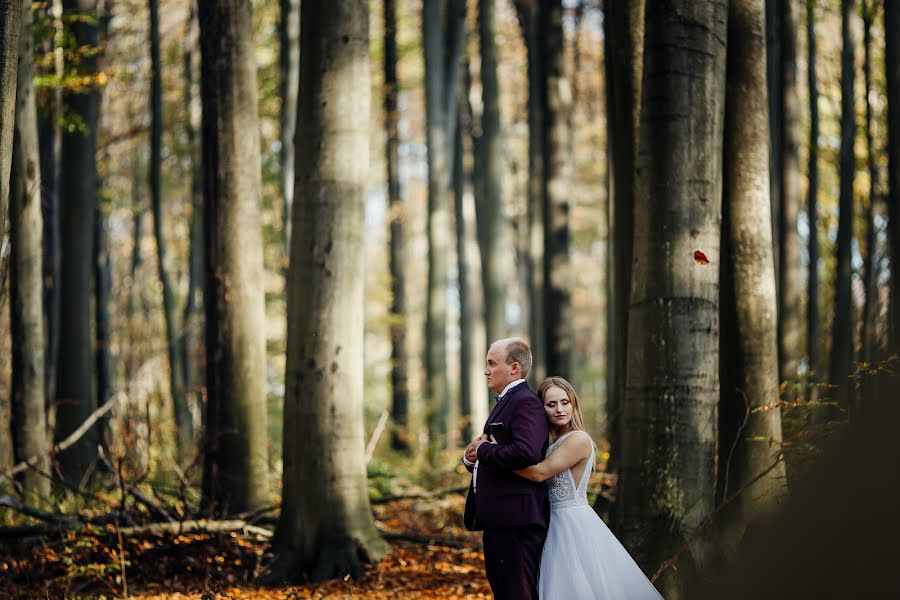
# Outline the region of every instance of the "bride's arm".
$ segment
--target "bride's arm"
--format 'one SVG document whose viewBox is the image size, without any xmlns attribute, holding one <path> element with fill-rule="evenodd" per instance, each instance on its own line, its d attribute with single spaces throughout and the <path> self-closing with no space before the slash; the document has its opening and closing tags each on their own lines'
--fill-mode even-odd
<svg viewBox="0 0 900 600">
<path fill-rule="evenodd" d="M 570 436 L 554 451 L 543 461 L 537 464 L 514 472 L 525 478 L 537 482 L 542 482 L 572 467 L 589 456 L 593 449 L 593 445 L 587 434 L 575 434 Z"/>
</svg>

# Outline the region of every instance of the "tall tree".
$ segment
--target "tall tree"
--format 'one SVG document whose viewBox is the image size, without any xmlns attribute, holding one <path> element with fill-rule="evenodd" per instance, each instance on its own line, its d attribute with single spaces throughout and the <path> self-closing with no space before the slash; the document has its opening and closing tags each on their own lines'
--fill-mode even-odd
<svg viewBox="0 0 900 600">
<path fill-rule="evenodd" d="M 369 153 L 369 69 L 368 4 L 361 0 L 338 0 L 327 3 L 302 2 L 301 15 L 300 97 L 298 105 L 297 174 L 288 295 L 288 324 L 284 440 L 284 469 L 282 510 L 274 545 L 276 558 L 270 577 L 274 580 L 310 578 L 316 580 L 362 572 L 362 563 L 380 559 L 388 548 L 376 530 L 369 503 L 364 451 L 363 405 L 364 271 L 363 233 Z"/>
<path fill-rule="evenodd" d="M 870 95 L 874 92 L 872 78 L 872 36 L 871 31 L 876 9 L 875 1 L 863 1 L 862 5 L 864 48 L 863 72 L 865 95 L 865 132 L 867 161 L 869 184 L 865 224 L 865 253 L 863 257 L 863 270 L 862 277 L 865 295 L 860 330 L 860 346 L 859 360 L 864 363 L 874 359 L 874 314 L 878 304 L 877 297 L 878 292 L 875 267 L 876 241 L 875 208 L 878 196 L 878 180 L 877 151 L 873 132 L 874 120 Z"/>
<path fill-rule="evenodd" d="M 780 173 L 777 180 L 780 187 L 778 204 L 779 214 L 776 218 L 778 225 L 778 277 L 779 377 L 783 380 L 796 380 L 799 362 L 803 351 L 802 346 L 803 323 L 802 310 L 803 288 L 800 240 L 797 225 L 801 201 L 801 182 L 799 148 L 800 144 L 800 120 L 797 67 L 797 2 L 784 1 L 779 3 L 781 13 L 779 23 L 780 42 L 778 56 L 780 70 L 778 99 L 780 103 L 780 148 L 776 154 Z"/>
<path fill-rule="evenodd" d="M 0 0 L 0 232 L 5 232 L 8 210 L 10 171 L 11 167 L 17 81 L 17 61 L 20 43 L 22 3 L 18 0 Z"/>
<path fill-rule="evenodd" d="M 829 381 L 835 387 L 835 399 L 840 407 L 847 407 L 850 395 L 850 384 L 849 379 L 853 354 L 851 278 L 851 249 L 853 234 L 853 188 L 856 168 L 854 147 L 856 130 L 854 89 L 855 73 L 853 28 L 851 22 L 855 12 L 855 0 L 841 0 L 842 28 L 841 77 L 841 121 L 839 219 L 837 238 L 837 262 L 835 282 L 835 307 L 830 360 Z"/>
<path fill-rule="evenodd" d="M 459 84 L 459 67 L 465 32 L 465 0 L 436 0 L 424 3 L 422 13 L 425 68 L 426 121 L 428 157 L 428 282 L 425 343 L 426 347 L 425 365 L 428 430 L 430 437 L 430 458 L 434 460 L 447 432 L 446 417 L 450 409 L 446 343 L 447 310 L 446 291 L 448 276 L 450 209 L 454 132 L 457 125 L 457 91 Z"/>
<path fill-rule="evenodd" d="M 747 526 L 758 519 L 772 513 L 784 495 L 785 469 L 780 459 L 782 434 L 778 373 L 777 305 L 770 211 L 765 46 L 765 0 L 730 0 L 728 8 L 728 39 L 724 152 L 722 235 L 722 260 L 720 264 L 721 306 L 719 436 L 719 451 L 717 489 L 719 501 L 725 500 L 743 486 L 750 485 L 732 506 L 725 530 L 725 549 L 733 556 Z"/>
<path fill-rule="evenodd" d="M 807 0 L 807 36 L 809 105 L 810 117 L 808 166 L 807 215 L 809 226 L 809 255 L 807 309 L 807 357 L 810 382 L 807 388 L 807 401 L 816 401 L 818 396 L 818 389 L 816 382 L 819 376 L 819 340 L 818 292 L 819 286 L 818 273 L 819 255 L 818 230 L 818 158 L 819 128 L 818 93 L 816 68 L 815 0 Z"/>
<path fill-rule="evenodd" d="M 258 128 L 256 66 L 252 36 L 252 5 L 250 0 L 199 0 L 202 69 L 201 94 L 203 108 L 204 236 L 206 247 L 205 278 L 207 415 L 206 419 L 203 494 L 205 505 L 216 511 L 246 511 L 265 506 L 270 500 L 267 453 L 265 372 L 266 362 L 262 247 L 259 202 L 261 178 Z"/>
<path fill-rule="evenodd" d="M 654 569 L 686 542 L 714 503 L 716 432 L 719 395 L 718 359 L 719 279 L 715 264 L 701 264 L 719 259 L 722 185 L 722 151 L 727 3 L 708 2 L 648 0 L 646 10 L 642 97 L 636 177 L 633 280 L 629 311 L 629 332 L 619 498 L 623 506 L 616 531 L 643 569 Z M 703 540 L 693 540 L 689 557 L 658 581 L 666 598 L 684 598 L 684 584 L 707 557 Z"/>
<path fill-rule="evenodd" d="M 503 211 L 503 184 L 504 178 L 499 84 L 497 72 L 496 27 L 496 0 L 478 0 L 478 12 L 477 17 L 481 65 L 480 70 L 483 109 L 478 153 L 475 159 L 480 161 L 478 168 L 483 186 L 476 199 L 478 237 L 481 254 L 485 317 L 486 342 L 506 337 L 506 320 L 505 316 L 506 292 L 510 275 L 506 240 L 508 236 Z"/>
<path fill-rule="evenodd" d="M 91 329 L 92 315 L 91 311 L 94 251 L 94 228 L 97 192 L 96 143 L 99 102 L 99 92 L 94 81 L 98 71 L 96 53 L 85 52 L 80 54 L 79 72 L 91 83 L 64 93 L 64 112 L 77 118 L 83 126 L 64 132 L 62 140 L 60 186 L 61 226 L 61 301 L 55 435 L 57 441 L 64 439 L 84 422 L 96 407 L 96 398 L 93 391 L 94 355 L 85 349 L 94 347 L 94 340 Z M 96 48 L 99 43 L 97 0 L 64 0 L 63 6 L 74 42 L 78 47 Z M 98 426 L 94 426 L 71 447 L 59 455 L 61 475 L 70 483 L 79 484 L 96 458 Z"/>
<path fill-rule="evenodd" d="M 111 247 L 109 240 L 107 207 L 101 200 L 95 204 L 93 252 L 92 262 L 95 286 L 94 311 L 94 347 L 96 376 L 95 383 L 96 403 L 101 406 L 109 398 L 111 387 L 112 361 L 110 349 L 112 339 L 111 328 L 112 273 L 111 260 Z"/>
<path fill-rule="evenodd" d="M 160 55 L 159 0 L 149 0 L 150 28 L 151 83 L 150 104 L 151 121 L 150 156 L 148 175 L 157 254 L 157 268 L 161 287 L 169 364 L 169 388 L 174 410 L 177 452 L 181 463 L 187 462 L 193 443 L 193 420 L 185 388 L 183 357 L 179 343 L 181 337 L 179 312 L 172 279 L 169 272 L 167 244 L 165 233 L 165 211 L 162 194 L 162 134 L 163 130 L 162 83 L 162 65 Z"/>
<path fill-rule="evenodd" d="M 406 312 L 406 288 L 404 270 L 404 235 L 405 213 L 400 186 L 399 169 L 399 134 L 398 127 L 399 113 L 398 104 L 399 84 L 397 76 L 397 66 L 398 60 L 396 6 L 394 0 L 385 0 L 383 5 L 384 15 L 384 67 L 385 71 L 384 98 L 386 141 L 387 184 L 390 209 L 390 264 L 392 299 L 391 304 L 391 380 L 392 390 L 391 415 L 393 423 L 390 443 L 396 451 L 411 452 L 412 442 L 408 428 L 409 421 L 408 365 L 406 345 L 407 316 Z"/>
<path fill-rule="evenodd" d="M 891 272 L 889 321 L 890 319 L 889 346 L 892 353 L 900 354 L 900 270 L 895 267 L 900 264 L 900 39 L 895 35 L 885 35 L 885 55 L 888 107 L 888 152 L 889 156 L 888 171 L 889 186 L 888 211 Z M 900 0 L 884 0 L 884 28 L 886 32 L 900 31 Z"/>
<path fill-rule="evenodd" d="M 299 84 L 299 70 L 300 0 L 280 0 L 279 39 L 280 96 L 281 100 L 280 117 L 280 154 L 281 176 L 280 180 L 282 199 L 285 257 L 289 256 L 291 224 L 290 212 L 293 203 L 295 158 L 294 143 L 297 115 L 297 103 Z"/>
<path fill-rule="evenodd" d="M 546 366 L 549 375 L 569 373 L 571 369 L 572 338 L 570 243 L 571 142 L 570 112 L 572 108 L 572 95 L 571 78 L 567 65 L 563 27 L 563 8 L 561 0 L 540 0 L 540 41 L 544 62 L 541 83 L 542 87 L 543 147 L 545 159 L 542 184 L 544 196 L 543 222 L 544 226 L 544 313 L 546 344 Z"/>
<path fill-rule="evenodd" d="M 12 435 L 16 463 L 37 456 L 43 457 L 35 467 L 46 474 L 48 470 L 48 444 L 44 374 L 45 360 L 44 318 L 43 314 L 41 188 L 36 106 L 33 84 L 32 0 L 22 0 L 20 45 L 18 61 L 15 129 L 11 171 L 10 226 L 12 249 L 11 284 L 12 379 Z M 21 483 L 26 503 L 36 506 L 44 505 L 48 501 L 50 493 L 49 479 L 30 468 L 23 474 Z"/>
<path fill-rule="evenodd" d="M 780 273 L 780 231 L 779 220 L 781 212 L 780 207 L 782 164 L 781 156 L 783 120 L 783 104 L 782 100 L 783 86 L 782 78 L 784 73 L 781 57 L 781 22 L 783 13 L 780 0 L 765 0 L 767 51 L 767 79 L 769 110 L 770 155 L 770 188 L 773 237 L 776 274 Z M 780 286 L 780 276 L 777 275 L 777 282 Z"/>
<path fill-rule="evenodd" d="M 634 222 L 635 187 L 635 167 L 640 109 L 641 74 L 643 50 L 644 0 L 630 0 L 626 3 L 609 2 L 604 21 L 605 54 L 604 58 L 607 107 L 607 152 L 609 167 L 608 212 L 609 250 L 607 256 L 607 394 L 606 404 L 607 432 L 611 444 L 609 472 L 617 470 L 620 450 L 619 417 L 625 393 L 625 369 L 628 333 L 628 311 L 631 283 Z M 598 495 L 598 502 L 603 502 L 604 495 Z"/>
</svg>

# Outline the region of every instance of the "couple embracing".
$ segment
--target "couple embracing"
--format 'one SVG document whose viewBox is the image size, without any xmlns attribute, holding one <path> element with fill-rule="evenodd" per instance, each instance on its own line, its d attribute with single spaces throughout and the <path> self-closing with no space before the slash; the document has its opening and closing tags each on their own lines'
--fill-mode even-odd
<svg viewBox="0 0 900 600">
<path fill-rule="evenodd" d="M 576 392 L 564 378 L 552 376 L 541 383 L 536 395 L 525 381 L 532 364 L 531 348 L 521 339 L 513 338 L 495 341 L 488 351 L 485 371 L 490 389 L 499 395 L 481 434 L 465 450 L 463 461 L 473 475 L 465 507 L 465 525 L 468 530 L 483 530 L 485 569 L 494 597 L 500 600 L 583 600 L 591 599 L 628 600 L 661 599 L 657 591 L 589 505 L 585 493 L 594 462 L 594 443 L 584 430 Z"/>
</svg>

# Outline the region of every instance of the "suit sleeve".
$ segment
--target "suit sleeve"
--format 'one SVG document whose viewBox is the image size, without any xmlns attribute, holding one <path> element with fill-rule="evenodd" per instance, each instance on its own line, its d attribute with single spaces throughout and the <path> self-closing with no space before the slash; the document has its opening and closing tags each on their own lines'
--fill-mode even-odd
<svg viewBox="0 0 900 600">
<path fill-rule="evenodd" d="M 479 445 L 477 451 L 478 459 L 484 464 L 498 469 L 512 471 L 522 469 L 538 463 L 543 459 L 542 452 L 549 435 L 546 415 L 541 403 L 535 396 L 526 396 L 522 400 L 515 417 L 509 425 L 511 440 L 508 444 L 498 444 L 484 443 Z"/>
</svg>

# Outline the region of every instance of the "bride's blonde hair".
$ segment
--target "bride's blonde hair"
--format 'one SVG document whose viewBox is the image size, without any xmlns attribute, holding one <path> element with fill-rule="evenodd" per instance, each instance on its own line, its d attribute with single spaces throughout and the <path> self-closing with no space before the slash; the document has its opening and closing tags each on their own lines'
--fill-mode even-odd
<svg viewBox="0 0 900 600">
<path fill-rule="evenodd" d="M 538 388 L 537 393 L 543 403 L 545 393 L 550 389 L 554 387 L 562 389 L 566 394 L 573 407 L 573 411 L 572 418 L 569 424 L 570 430 L 578 430 L 585 431 L 584 423 L 577 395 L 573 387 L 568 381 L 561 377 L 557 376 L 551 376 L 542 381 Z M 556 442 L 557 437 L 551 427 L 550 436 L 550 443 Z"/>
</svg>

